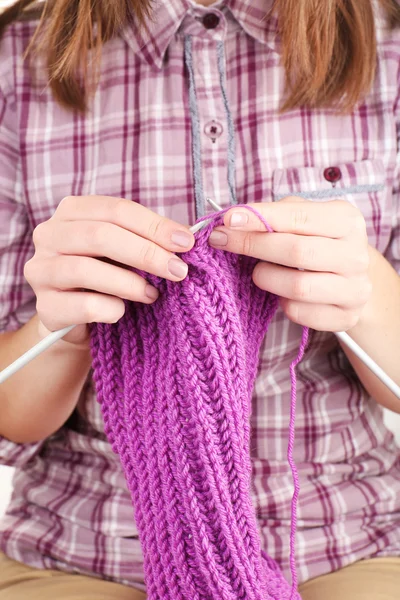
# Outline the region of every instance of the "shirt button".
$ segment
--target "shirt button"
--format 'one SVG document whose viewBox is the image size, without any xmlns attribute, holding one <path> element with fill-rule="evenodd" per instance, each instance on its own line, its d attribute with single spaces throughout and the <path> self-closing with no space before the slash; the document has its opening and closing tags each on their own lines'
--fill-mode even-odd
<svg viewBox="0 0 400 600">
<path fill-rule="evenodd" d="M 332 183 L 337 183 L 342 178 L 342 174 L 340 168 L 336 167 L 330 167 L 325 169 L 323 174 L 325 179 L 329 182 Z"/>
<path fill-rule="evenodd" d="M 215 29 L 219 24 L 220 20 L 219 16 L 214 13 L 207 13 L 203 18 L 202 22 L 205 28 L 208 29 Z"/>
<path fill-rule="evenodd" d="M 213 142 L 221 136 L 223 132 L 223 129 L 222 124 L 214 120 L 212 120 L 205 124 L 204 131 L 205 133 Z"/>
</svg>

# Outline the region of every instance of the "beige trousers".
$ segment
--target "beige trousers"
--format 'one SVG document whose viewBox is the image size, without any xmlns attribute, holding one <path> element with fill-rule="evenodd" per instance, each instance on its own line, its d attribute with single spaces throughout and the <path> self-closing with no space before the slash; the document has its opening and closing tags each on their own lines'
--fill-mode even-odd
<svg viewBox="0 0 400 600">
<path fill-rule="evenodd" d="M 0 600 L 145 600 L 145 594 L 128 587 L 85 576 L 66 574 L 58 571 L 33 569 L 11 560 L 0 552 Z M 299 588 L 303 600 L 400 600 L 400 557 L 398 558 L 379 558 L 359 562 L 331 574 L 316 578 L 307 582 Z"/>
</svg>

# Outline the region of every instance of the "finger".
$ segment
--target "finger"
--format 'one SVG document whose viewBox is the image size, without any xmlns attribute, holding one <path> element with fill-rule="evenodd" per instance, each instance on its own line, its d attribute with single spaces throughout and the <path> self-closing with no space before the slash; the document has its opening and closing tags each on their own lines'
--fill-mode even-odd
<svg viewBox="0 0 400 600">
<path fill-rule="evenodd" d="M 61 339 L 57 341 L 58 348 L 64 345 L 71 347 L 70 346 L 72 343 L 77 351 L 79 349 L 84 350 L 90 350 L 90 331 L 88 325 L 78 325 L 73 328 L 70 332 Z M 52 332 L 39 320 L 38 326 L 39 334 L 41 339 L 46 337 Z"/>
<path fill-rule="evenodd" d="M 365 221 L 360 211 L 347 201 L 337 200 L 322 202 L 298 201 L 298 197 L 292 200 L 288 198 L 284 201 L 253 204 L 249 205 L 263 216 L 273 231 L 297 234 L 308 236 L 319 236 L 337 239 L 346 237 L 357 232 L 363 236 L 367 235 Z M 224 226 L 237 230 L 256 231 L 265 232 L 265 226 L 256 214 L 244 208 L 237 208 L 227 212 L 224 216 Z"/>
<path fill-rule="evenodd" d="M 50 290 L 41 293 L 37 301 L 37 312 L 40 320 L 48 330 L 53 331 L 72 325 L 78 325 L 95 322 L 111 323 L 115 323 L 123 316 L 125 309 L 125 305 L 122 299 L 92 292 L 62 292 L 55 290 Z"/>
<path fill-rule="evenodd" d="M 333 305 L 304 303 L 287 299 L 281 298 L 279 303 L 287 317 L 292 321 L 300 325 L 312 328 L 313 330 L 336 332 L 349 330 L 356 325 L 359 319 L 359 313 L 356 311 L 348 310 Z"/>
<path fill-rule="evenodd" d="M 54 216 L 63 220 L 78 221 L 100 221 L 114 224 L 147 239 L 151 240 L 164 248 L 173 252 L 182 252 L 191 249 L 194 244 L 194 236 L 185 226 L 157 214 L 143 206 L 130 200 L 104 196 L 88 196 L 76 197 L 70 196 L 62 200 Z"/>
<path fill-rule="evenodd" d="M 210 237 L 210 243 L 213 247 L 248 256 L 272 263 L 280 264 L 285 266 L 313 271 L 321 271 L 337 273 L 347 275 L 363 273 L 367 270 L 369 263 L 369 257 L 366 245 L 364 251 L 354 252 L 354 245 L 347 241 L 321 237 L 313 237 L 281 233 L 269 233 L 234 231 L 227 228 L 216 228 Z"/>
<path fill-rule="evenodd" d="M 60 255 L 40 262 L 35 278 L 37 289 L 48 287 L 62 291 L 85 289 L 132 301 L 136 301 L 148 304 L 154 302 L 158 297 L 158 290 L 146 282 L 144 278 L 133 272 L 92 258 Z"/>
<path fill-rule="evenodd" d="M 261 262 L 255 268 L 253 274 L 253 281 L 260 288 L 281 297 L 303 303 L 326 304 L 336 305 L 346 309 L 354 309 L 363 306 L 369 299 L 371 292 L 371 285 L 367 278 L 363 277 L 349 279 L 335 274 L 302 271 L 273 264 Z"/>
<path fill-rule="evenodd" d="M 115 262 L 142 270 L 160 277 L 176 281 L 183 279 L 186 275 L 188 269 L 186 264 L 174 254 L 162 248 L 157 244 L 113 224 L 104 222 L 88 221 L 70 222 L 61 220 L 56 227 L 43 229 L 41 235 L 41 246 L 63 254 L 79 256 L 105 257 Z"/>
</svg>

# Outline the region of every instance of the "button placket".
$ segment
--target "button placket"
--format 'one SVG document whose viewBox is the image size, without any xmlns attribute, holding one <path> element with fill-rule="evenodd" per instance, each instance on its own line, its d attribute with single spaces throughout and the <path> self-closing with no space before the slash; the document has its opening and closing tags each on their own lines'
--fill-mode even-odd
<svg viewBox="0 0 400 600">
<path fill-rule="evenodd" d="M 203 189 L 203 205 L 205 214 L 213 212 L 205 198 L 211 197 L 221 206 L 226 207 L 230 202 L 230 194 L 227 182 L 227 157 L 228 153 L 227 140 L 228 127 L 218 68 L 217 53 L 217 42 L 212 42 L 208 36 L 204 38 L 199 32 L 198 36 L 192 35 L 192 59 L 194 82 L 195 82 L 197 107 L 200 129 L 201 158 Z M 222 27 L 221 21 L 218 28 Z M 199 58 L 195 59 L 198 52 Z M 201 18 L 197 21 L 201 24 Z"/>
</svg>

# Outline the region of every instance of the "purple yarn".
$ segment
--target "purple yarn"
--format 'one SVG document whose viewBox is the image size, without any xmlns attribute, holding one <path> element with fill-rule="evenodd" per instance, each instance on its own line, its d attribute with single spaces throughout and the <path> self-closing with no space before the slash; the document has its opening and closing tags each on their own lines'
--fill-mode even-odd
<svg viewBox="0 0 400 600">
<path fill-rule="evenodd" d="M 302 357 L 307 343 L 307 330 L 303 329 L 303 337 L 298 356 L 290 368 L 292 387 L 288 456 L 294 482 L 290 552 L 292 587 L 286 582 L 277 564 L 262 551 L 251 495 L 250 426 L 251 396 L 257 372 L 260 346 L 278 306 L 278 298 L 257 288 L 251 280 L 256 260 L 210 248 L 207 240 L 213 228 L 223 221 L 219 212 L 197 236 L 195 248 L 181 256 L 189 266 L 188 276 L 179 284 L 151 277 L 151 283 L 159 289 L 160 297 L 152 306 L 127 302 L 125 316 L 116 325 L 98 324 L 92 327 L 92 345 L 94 377 L 107 435 L 113 449 L 120 457 L 134 506 L 135 517 L 143 550 L 148 600 L 298 600 L 295 555 L 296 508 L 299 491 L 299 482 L 293 456 L 296 387 L 295 368 Z M 269 231 L 269 226 L 258 212 L 246 207 L 257 214 Z"/>
</svg>

